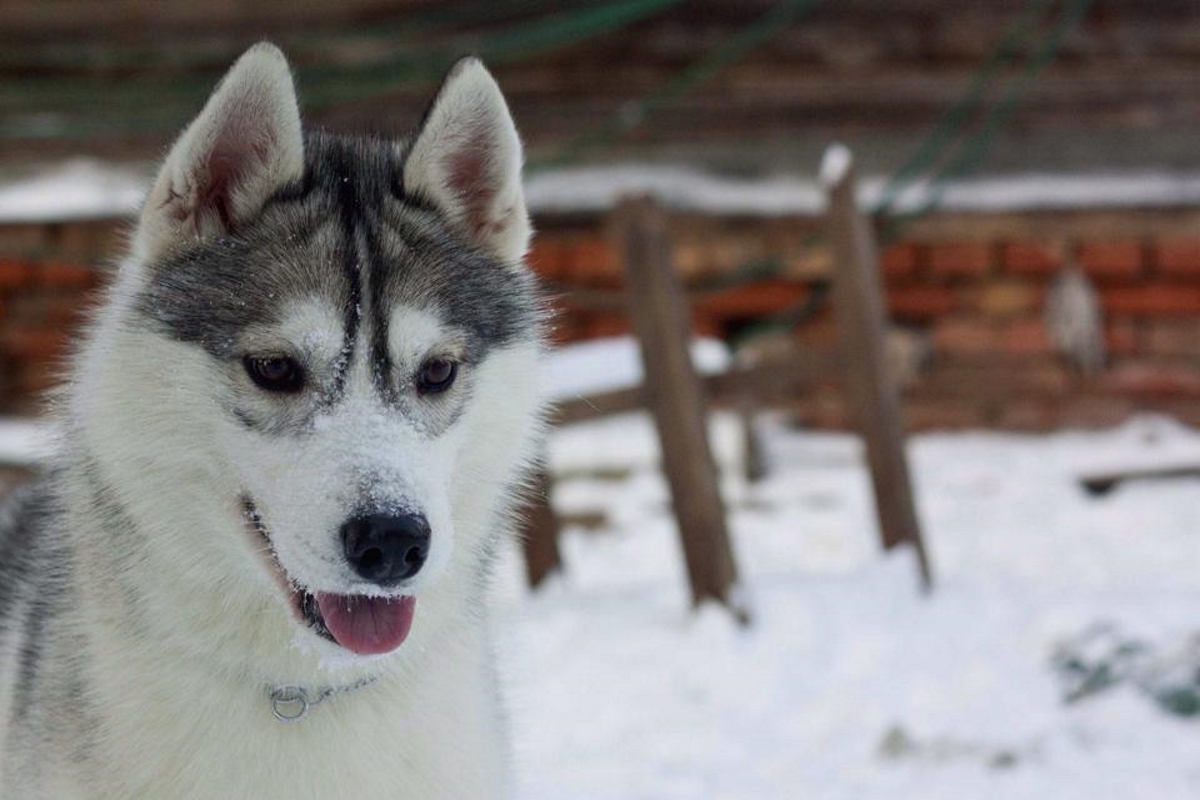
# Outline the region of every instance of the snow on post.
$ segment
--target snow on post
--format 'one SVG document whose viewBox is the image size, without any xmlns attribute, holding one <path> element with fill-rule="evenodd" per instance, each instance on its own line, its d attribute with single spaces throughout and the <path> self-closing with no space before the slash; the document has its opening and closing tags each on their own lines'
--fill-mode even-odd
<svg viewBox="0 0 1200 800">
<path fill-rule="evenodd" d="M 845 180 L 853 166 L 853 155 L 847 147 L 839 143 L 833 143 L 826 150 L 820 166 L 819 177 L 822 187 L 827 191 Z"/>
</svg>

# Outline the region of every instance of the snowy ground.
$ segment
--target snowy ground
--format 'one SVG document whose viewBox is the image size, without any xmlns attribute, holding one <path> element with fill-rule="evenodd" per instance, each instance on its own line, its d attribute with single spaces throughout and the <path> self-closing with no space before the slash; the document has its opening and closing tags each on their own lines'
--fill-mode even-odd
<svg viewBox="0 0 1200 800">
<path fill-rule="evenodd" d="M 576 523 L 564 536 L 568 574 L 534 595 L 521 587 L 519 563 L 511 553 L 500 582 L 502 641 L 525 800 L 691 798 L 913 800 L 1200 798 L 1200 720 L 1168 715 L 1143 693 L 1127 684 L 1068 705 L 1050 659 L 1057 644 L 1101 621 L 1168 651 L 1200 629 L 1200 483 L 1185 480 L 1129 485 L 1102 499 L 1087 498 L 1073 482 L 1079 472 L 1141 464 L 1200 463 L 1200 435 L 1160 418 L 1141 418 L 1111 432 L 1030 437 L 978 433 L 918 436 L 911 448 L 919 505 L 939 583 L 932 597 L 920 597 L 909 555 L 880 556 L 860 448 L 852 437 L 767 429 L 775 470 L 768 480 L 750 487 L 736 476 L 737 427 L 727 418 L 713 424 L 740 566 L 757 615 L 753 627 L 742 631 L 717 607 L 691 614 L 651 428 L 640 415 L 561 430 L 553 441 L 552 462 L 563 478 L 553 499 Z"/>
</svg>

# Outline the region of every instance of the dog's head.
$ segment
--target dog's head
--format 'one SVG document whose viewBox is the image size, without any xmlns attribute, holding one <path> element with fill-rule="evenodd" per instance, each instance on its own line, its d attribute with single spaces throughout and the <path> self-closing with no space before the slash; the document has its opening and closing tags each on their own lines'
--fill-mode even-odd
<svg viewBox="0 0 1200 800">
<path fill-rule="evenodd" d="M 129 394 L 125 423 L 146 426 L 123 435 L 158 437 L 150 447 L 130 443 L 138 480 L 178 483 L 156 502 L 200 502 L 184 483 L 195 480 L 241 516 L 234 549 L 242 555 L 260 550 L 277 592 L 303 629 L 356 654 L 388 653 L 403 641 L 413 620 L 414 600 L 450 573 L 476 570 L 528 453 L 537 415 L 534 367 L 539 350 L 539 308 L 531 276 L 522 264 L 531 231 L 520 184 L 521 144 L 497 85 L 479 61 L 465 58 L 452 69 L 415 134 L 401 142 L 303 132 L 288 65 L 276 47 L 258 44 L 238 61 L 168 155 L 148 197 L 114 296 L 124 343 L 117 363 L 108 356 L 106 385 Z M 200 552 L 229 554 L 231 545 L 206 531 Z M 176 531 L 182 546 L 191 532 Z"/>
</svg>

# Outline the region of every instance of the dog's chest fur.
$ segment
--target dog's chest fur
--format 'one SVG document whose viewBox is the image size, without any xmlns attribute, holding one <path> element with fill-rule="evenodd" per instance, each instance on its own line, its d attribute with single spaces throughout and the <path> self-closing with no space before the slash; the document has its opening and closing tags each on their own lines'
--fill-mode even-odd
<svg viewBox="0 0 1200 800">
<path fill-rule="evenodd" d="M 96 742 L 90 792 L 102 784 L 104 791 L 86 797 L 216 800 L 230 798 L 387 798 L 391 800 L 493 798 L 503 794 L 504 777 L 495 721 L 481 713 L 479 699 L 486 691 L 479 666 L 462 662 L 440 666 L 437 678 L 402 690 L 390 680 L 324 701 L 295 724 L 274 720 L 262 687 L 223 685 L 190 675 L 159 675 L 144 686 L 146 702 L 111 709 L 108 718 L 111 734 Z M 103 765 L 127 765 L 110 772 Z"/>
</svg>

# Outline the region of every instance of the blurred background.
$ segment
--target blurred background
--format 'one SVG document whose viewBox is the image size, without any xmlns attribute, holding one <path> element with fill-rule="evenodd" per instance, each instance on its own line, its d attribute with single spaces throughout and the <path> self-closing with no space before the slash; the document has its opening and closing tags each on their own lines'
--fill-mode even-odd
<svg viewBox="0 0 1200 800">
<path fill-rule="evenodd" d="M 529 258 L 557 309 L 547 390 L 561 405 L 527 545 L 506 554 L 498 604 L 523 798 L 1188 798 L 1200 796 L 1200 513 L 1200 494 L 1200 305 L 1200 9 L 1197 0 L 638 0 L 426 2 L 269 0 L 6 0 L 0 7 L 0 433 L 0 475 L 22 481 L 38 458 L 38 412 L 93 292 L 107 281 L 156 162 L 236 56 L 259 38 L 275 40 L 291 59 L 308 124 L 400 136 L 418 121 L 443 72 L 462 54 L 481 54 L 504 90 L 527 147 L 527 196 L 538 233 Z M 879 254 L 859 259 L 838 246 L 840 228 L 817 169 L 833 141 L 853 152 L 859 232 Z M 646 224 L 670 252 L 660 283 L 639 283 L 648 268 L 627 245 Z M 641 299 L 631 283 L 677 299 L 690 342 Z M 709 485 L 676 475 L 662 449 L 714 464 Z M 663 430 L 666 392 L 680 401 L 697 441 Z M 659 374 L 660 354 L 686 345 L 700 374 Z M 631 217 L 622 197 L 651 196 Z M 850 273 L 870 278 L 843 292 Z"/>
</svg>

